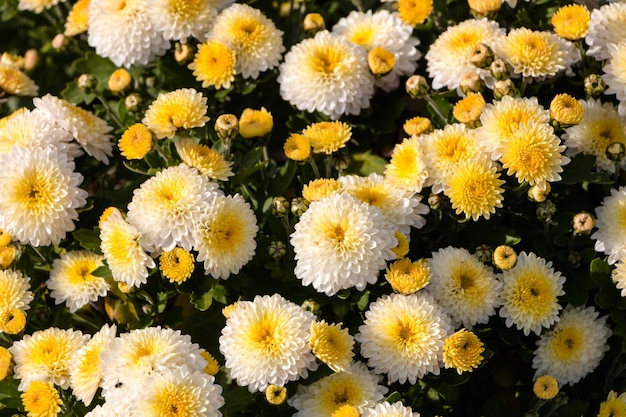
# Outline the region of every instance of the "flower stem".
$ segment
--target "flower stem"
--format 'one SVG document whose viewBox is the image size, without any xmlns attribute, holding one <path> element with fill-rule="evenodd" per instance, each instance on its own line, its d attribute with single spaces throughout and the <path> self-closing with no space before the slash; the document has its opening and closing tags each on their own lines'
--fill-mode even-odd
<svg viewBox="0 0 626 417">
<path fill-rule="evenodd" d="M 433 99 L 428 95 L 423 95 L 424 98 L 428 104 L 435 112 L 444 123 L 444 124 L 447 123 L 447 118 L 444 116 L 439 107 Z"/>
</svg>

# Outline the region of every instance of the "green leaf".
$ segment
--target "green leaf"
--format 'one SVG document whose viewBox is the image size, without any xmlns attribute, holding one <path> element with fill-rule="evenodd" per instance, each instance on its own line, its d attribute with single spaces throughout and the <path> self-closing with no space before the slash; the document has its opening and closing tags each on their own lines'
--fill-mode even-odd
<svg viewBox="0 0 626 417">
<path fill-rule="evenodd" d="M 387 161 L 383 158 L 379 156 L 375 155 L 368 151 L 365 152 L 352 154 L 351 157 L 353 161 L 352 166 L 348 171 L 353 172 L 362 176 L 367 176 L 372 173 L 383 174 Z"/>
<path fill-rule="evenodd" d="M 214 300 L 220 303 L 225 305 L 229 303 L 228 302 L 227 298 L 228 292 L 226 288 L 222 285 L 218 283 L 217 283 L 213 286 L 212 291 L 212 296 Z"/>
<path fill-rule="evenodd" d="M 277 175 L 273 178 L 269 188 L 270 192 L 270 195 L 276 196 L 283 195 L 292 183 L 296 173 L 297 169 L 297 164 L 292 161 L 287 161 L 278 171 Z"/>
<path fill-rule="evenodd" d="M 108 277 L 112 277 L 112 273 L 110 269 L 107 265 L 104 265 L 97 268 L 93 271 L 92 270 L 91 275 L 98 277 L 104 277 L 104 278 Z"/>
<path fill-rule="evenodd" d="M 369 298 L 370 292 L 365 290 L 357 302 L 357 306 L 361 311 L 365 311 L 367 308 L 369 304 Z"/>
<path fill-rule="evenodd" d="M 402 397 L 400 393 L 396 391 L 393 391 L 388 397 L 387 395 L 386 401 L 390 403 L 392 403 L 403 400 L 402 399 Z"/>
<path fill-rule="evenodd" d="M 79 242 L 80 246 L 86 249 L 91 250 L 97 253 L 101 253 L 100 250 L 100 242 L 99 233 L 95 230 L 79 229 L 72 232 L 72 236 Z"/>
<path fill-rule="evenodd" d="M 20 409 L 22 405 L 20 398 L 20 393 L 17 388 L 19 384 L 18 380 L 14 378 L 6 378 L 0 382 L 0 409 L 7 408 Z"/>
<path fill-rule="evenodd" d="M 209 290 L 210 291 L 200 293 L 194 292 L 191 293 L 190 298 L 191 302 L 198 310 L 202 311 L 206 311 L 211 305 L 213 301 L 213 289 Z"/>
</svg>

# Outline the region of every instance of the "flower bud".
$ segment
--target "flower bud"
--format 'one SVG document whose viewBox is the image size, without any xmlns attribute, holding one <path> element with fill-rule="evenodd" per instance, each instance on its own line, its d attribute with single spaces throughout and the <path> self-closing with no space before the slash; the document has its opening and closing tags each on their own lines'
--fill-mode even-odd
<svg viewBox="0 0 626 417">
<path fill-rule="evenodd" d="M 350 165 L 351 159 L 349 154 L 344 152 L 337 152 L 332 155 L 332 162 L 333 168 L 337 170 L 338 171 L 342 171 L 346 169 Z"/>
<path fill-rule="evenodd" d="M 448 206 L 448 202 L 446 198 L 443 194 L 430 194 L 428 198 L 428 202 L 430 209 L 435 210 L 440 210 Z"/>
<path fill-rule="evenodd" d="M 434 129 L 432 123 L 430 119 L 423 117 L 417 116 L 407 120 L 406 121 L 403 126 L 404 131 L 409 135 L 414 135 L 418 136 L 422 134 L 426 134 L 432 132 Z"/>
<path fill-rule="evenodd" d="M 279 196 L 273 198 L 271 206 L 271 212 L 273 216 L 278 217 L 286 217 L 290 210 L 290 203 L 285 197 Z"/>
<path fill-rule="evenodd" d="M 195 52 L 196 52 L 194 47 L 187 43 L 178 43 L 175 45 L 174 58 L 178 64 L 185 65 L 191 61 L 195 56 Z"/>
<path fill-rule="evenodd" d="M 475 253 L 476 258 L 481 262 L 485 263 L 491 260 L 493 255 L 493 251 L 489 245 L 483 244 L 476 248 Z"/>
<path fill-rule="evenodd" d="M 512 67 L 506 61 L 500 58 L 496 58 L 490 63 L 489 68 L 490 72 L 496 80 L 500 80 L 509 79 L 512 69 Z"/>
<path fill-rule="evenodd" d="M 286 245 L 281 241 L 271 241 L 268 247 L 268 251 L 269 255 L 274 259 L 277 260 L 281 258 L 286 255 L 287 251 L 286 250 Z"/>
<path fill-rule="evenodd" d="M 475 17 L 479 19 L 485 17 L 491 19 L 495 19 L 500 8 L 503 2 L 502 0 L 468 0 L 468 5 L 469 5 L 471 14 Z"/>
<path fill-rule="evenodd" d="M 576 251 L 570 251 L 568 254 L 568 261 L 571 265 L 572 267 L 577 268 L 580 266 L 580 262 L 582 259 L 580 252 Z"/>
<path fill-rule="evenodd" d="M 585 91 L 587 95 L 593 97 L 598 96 L 604 93 L 606 86 L 604 79 L 599 75 L 595 74 L 591 74 L 584 78 L 584 85 Z"/>
<path fill-rule="evenodd" d="M 605 151 L 606 155 L 608 159 L 614 162 L 621 162 L 625 155 L 626 149 L 624 145 L 620 142 L 611 142 L 607 147 Z"/>
<path fill-rule="evenodd" d="M 120 68 L 114 71 L 111 75 L 108 80 L 108 87 L 111 92 L 116 95 L 121 95 L 125 92 L 131 87 L 132 81 L 132 76 L 126 69 Z"/>
<path fill-rule="evenodd" d="M 533 386 L 533 392 L 539 399 L 544 400 L 552 400 L 559 392 L 559 384 L 557 380 L 553 377 L 549 375 L 545 375 L 538 377 Z"/>
<path fill-rule="evenodd" d="M 514 96 L 519 92 L 511 79 L 506 79 L 504 80 L 500 80 L 496 81 L 493 89 L 493 93 L 494 99 L 499 100 L 506 96 Z"/>
<path fill-rule="evenodd" d="M 303 26 L 304 30 L 308 32 L 312 35 L 316 33 L 325 29 L 325 21 L 322 15 L 318 13 L 309 13 L 304 17 Z"/>
<path fill-rule="evenodd" d="M 6 246 L 0 246 L 0 269 L 4 270 L 11 266 L 11 265 L 16 258 L 19 252 L 16 247 L 12 245 Z"/>
<path fill-rule="evenodd" d="M 467 95 L 471 93 L 480 93 L 484 90 L 485 84 L 484 82 L 476 72 L 471 71 L 464 74 L 459 83 L 460 89 L 463 94 Z"/>
<path fill-rule="evenodd" d="M 77 85 L 80 89 L 86 93 L 90 93 L 93 91 L 97 84 L 97 80 L 96 79 L 93 75 L 89 74 L 81 74 L 78 79 L 77 81 Z"/>
<path fill-rule="evenodd" d="M 546 183 L 544 188 L 537 185 L 534 185 L 530 187 L 527 193 L 529 200 L 536 202 L 544 202 L 551 189 L 549 183 Z"/>
<path fill-rule="evenodd" d="M 239 133 L 243 138 L 248 139 L 258 137 L 263 137 L 269 134 L 273 128 L 273 118 L 270 112 L 269 112 L 263 107 L 259 110 L 248 108 L 244 109 L 239 120 Z"/>
<path fill-rule="evenodd" d="M 472 64 L 479 68 L 485 68 L 489 67 L 492 63 L 494 59 L 494 54 L 492 49 L 487 45 L 483 43 L 478 43 L 480 44 L 475 45 L 470 52 L 470 57 L 469 59 Z"/>
<path fill-rule="evenodd" d="M 61 50 L 64 46 L 66 37 L 62 34 L 57 34 L 53 39 L 51 42 L 52 47 L 57 50 Z"/>
<path fill-rule="evenodd" d="M 215 130 L 217 133 L 219 138 L 223 140 L 229 139 L 233 139 L 237 135 L 239 131 L 239 124 L 238 120 L 236 116 L 232 114 L 221 114 L 217 119 L 215 125 Z"/>
<path fill-rule="evenodd" d="M 507 245 L 500 245 L 494 250 L 492 260 L 493 264 L 498 268 L 503 271 L 508 270 L 514 267 L 516 263 L 517 259 L 517 255 L 514 249 Z"/>
<path fill-rule="evenodd" d="M 291 200 L 291 211 L 294 216 L 299 217 L 308 209 L 309 205 L 309 201 L 302 197 L 297 197 Z"/>
<path fill-rule="evenodd" d="M 567 94 L 558 94 L 552 100 L 549 108 L 549 112 L 552 124 L 557 128 L 565 128 L 579 123 L 584 115 L 584 109 L 581 103 L 573 97 Z"/>
<path fill-rule="evenodd" d="M 372 74 L 378 77 L 384 76 L 392 71 L 396 63 L 396 58 L 394 54 L 386 49 L 381 47 L 376 47 L 369 51 L 368 56 L 368 63 L 370 70 Z"/>
<path fill-rule="evenodd" d="M 125 107 L 127 111 L 132 112 L 137 112 L 139 109 L 141 105 L 143 100 L 141 96 L 136 93 L 135 93 L 128 95 L 125 99 Z"/>
<path fill-rule="evenodd" d="M 554 203 L 549 200 L 545 200 L 537 205 L 536 214 L 538 219 L 547 223 L 552 223 L 552 217 L 556 212 L 556 207 Z"/>
<path fill-rule="evenodd" d="M 302 310 L 307 311 L 317 315 L 321 310 L 321 306 L 318 302 L 313 299 L 307 299 L 301 304 Z"/>
<path fill-rule="evenodd" d="M 425 77 L 418 75 L 413 75 L 407 79 L 405 86 L 407 92 L 412 98 L 416 98 L 429 92 L 430 88 L 427 81 Z"/>
<path fill-rule="evenodd" d="M 592 214 L 587 212 L 583 211 L 576 214 L 573 218 L 573 225 L 574 233 L 581 235 L 586 234 L 590 234 L 595 225 L 595 220 Z"/>
<path fill-rule="evenodd" d="M 13 366 L 12 355 L 8 349 L 0 345 L 0 382 L 7 378 L 12 372 Z"/>
<path fill-rule="evenodd" d="M 287 390 L 285 387 L 271 384 L 266 387 L 265 394 L 266 399 L 268 403 L 274 405 L 278 405 L 282 404 L 285 400 L 287 396 Z"/>
</svg>

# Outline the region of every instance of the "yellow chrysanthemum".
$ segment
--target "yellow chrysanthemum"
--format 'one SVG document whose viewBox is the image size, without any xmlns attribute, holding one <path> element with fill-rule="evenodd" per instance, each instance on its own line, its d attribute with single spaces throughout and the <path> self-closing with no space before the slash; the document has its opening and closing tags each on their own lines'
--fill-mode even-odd
<svg viewBox="0 0 626 417">
<path fill-rule="evenodd" d="M 26 315 L 25 311 L 19 308 L 10 308 L 0 312 L 0 332 L 8 334 L 17 334 L 21 332 L 25 327 L 26 323 Z"/>
<path fill-rule="evenodd" d="M 433 0 L 398 0 L 398 15 L 403 22 L 410 26 L 415 26 L 424 22 L 430 15 L 433 9 Z"/>
<path fill-rule="evenodd" d="M 175 142 L 175 146 L 178 154 L 183 162 L 191 167 L 195 168 L 212 180 L 227 181 L 229 177 L 234 175 L 232 168 L 233 162 L 227 161 L 223 154 L 205 145 L 198 143 L 190 138 L 183 138 Z"/>
<path fill-rule="evenodd" d="M 400 259 L 404 257 L 408 254 L 409 250 L 409 241 L 408 236 L 401 232 L 395 231 L 394 234 L 398 242 L 398 245 L 391 249 L 396 256 L 396 259 Z"/>
<path fill-rule="evenodd" d="M 11 65 L 0 63 L 0 92 L 3 92 L 14 95 L 27 96 L 36 96 L 38 93 L 38 87 L 33 80 L 19 69 Z"/>
<path fill-rule="evenodd" d="M 7 231 L 3 229 L 0 229 L 0 246 L 6 246 L 10 244 L 12 240 L 12 238 L 11 234 Z"/>
<path fill-rule="evenodd" d="M 533 385 L 533 392 L 539 399 L 544 400 L 550 400 L 554 398 L 559 392 L 559 383 L 555 378 L 550 375 L 542 375 L 536 379 Z"/>
<path fill-rule="evenodd" d="M 48 9 L 59 3 L 59 1 L 65 1 L 63 0 L 19 0 L 18 7 L 19 10 L 27 10 L 38 14 L 41 13 L 46 9 Z"/>
<path fill-rule="evenodd" d="M 354 355 L 353 349 L 354 341 L 353 337 L 349 334 L 347 329 L 342 329 L 340 324 L 330 324 L 323 320 L 311 323 L 311 333 L 309 345 L 314 355 L 336 372 L 346 371 L 349 367 Z"/>
<path fill-rule="evenodd" d="M 391 72 L 396 64 L 396 58 L 394 53 L 382 47 L 376 47 L 368 52 L 368 64 L 371 71 L 374 75 L 379 76 L 383 76 Z"/>
<path fill-rule="evenodd" d="M 431 273 L 426 259 L 420 259 L 414 262 L 407 258 L 403 258 L 392 263 L 387 269 L 385 274 L 385 278 L 391 285 L 393 290 L 398 293 L 407 295 L 418 291 L 426 286 L 429 282 L 431 278 Z"/>
<path fill-rule="evenodd" d="M 601 403 L 597 417 L 626 417 L 626 393 L 622 393 L 618 395 L 616 392 L 611 390 L 607 396 L 607 400 Z"/>
<path fill-rule="evenodd" d="M 428 176 L 422 145 L 419 136 L 413 135 L 409 138 L 405 139 L 394 147 L 390 161 L 385 167 L 384 175 L 396 187 L 412 192 L 420 192 Z"/>
<path fill-rule="evenodd" d="M 283 403 L 286 399 L 287 395 L 287 390 L 285 387 L 271 384 L 266 387 L 265 393 L 265 397 L 268 402 L 273 405 L 279 405 Z"/>
<path fill-rule="evenodd" d="M 228 89 L 235 78 L 236 54 L 227 44 L 217 40 L 209 40 L 199 46 L 193 62 L 187 67 L 193 71 L 193 74 L 198 81 L 202 82 L 202 87 L 206 88 L 210 86 L 218 89 L 223 88 Z"/>
<path fill-rule="evenodd" d="M 333 178 L 320 178 L 312 180 L 307 184 L 305 184 L 302 191 L 302 195 L 307 201 L 312 202 L 320 200 L 333 194 L 334 193 L 343 191 L 343 184 L 335 179 Z"/>
<path fill-rule="evenodd" d="M 220 369 L 220 365 L 216 358 L 208 352 L 206 351 L 202 351 L 201 356 L 207 361 L 207 365 L 205 366 L 204 370 L 207 374 L 215 376 L 219 371 Z"/>
<path fill-rule="evenodd" d="M 152 132 L 143 123 L 137 123 L 127 128 L 118 142 L 118 146 L 122 155 L 127 159 L 142 159 L 153 148 L 153 139 Z"/>
<path fill-rule="evenodd" d="M 553 15 L 551 20 L 555 33 L 562 38 L 570 40 L 575 40 L 584 38 L 588 32 L 591 15 L 587 7 L 581 4 L 568 4 L 570 5 L 561 6 Z"/>
<path fill-rule="evenodd" d="M 67 17 L 64 34 L 66 36 L 74 36 L 87 31 L 89 26 L 89 12 L 90 0 L 78 0 L 72 7 Z"/>
<path fill-rule="evenodd" d="M 517 259 L 517 255 L 514 249 L 507 245 L 500 245 L 494 250 L 493 255 L 493 264 L 498 268 L 504 271 L 510 269 L 515 266 Z"/>
<path fill-rule="evenodd" d="M 153 131 L 158 139 L 166 138 L 172 138 L 178 129 L 188 129 L 204 126 L 209 119 L 206 115 L 207 111 L 207 99 L 202 94 L 191 88 L 184 88 L 163 94 L 159 94 L 157 98 L 149 107 L 142 122 L 152 131 Z"/>
<path fill-rule="evenodd" d="M 12 360 L 12 356 L 10 352 L 7 348 L 0 346 L 0 381 L 2 381 L 7 378 L 7 377 L 12 371 L 13 364 Z"/>
<path fill-rule="evenodd" d="M 131 74 L 127 70 L 123 68 L 119 68 L 114 71 L 110 76 L 107 82 L 107 85 L 110 91 L 115 94 L 121 94 L 125 92 L 129 88 L 130 88 L 133 80 Z"/>
<path fill-rule="evenodd" d="M 428 133 L 432 132 L 433 128 L 432 123 L 430 119 L 423 117 L 417 116 L 407 120 L 406 121 L 403 126 L 403 130 L 409 135 L 413 135 L 417 136 Z"/>
<path fill-rule="evenodd" d="M 453 108 L 453 115 L 458 121 L 467 125 L 470 127 L 475 127 L 479 120 L 481 114 L 486 105 L 484 98 L 481 93 L 474 93 L 468 95 L 456 103 Z"/>
<path fill-rule="evenodd" d="M 193 254 L 179 247 L 177 247 L 172 250 L 161 254 L 159 258 L 159 267 L 163 274 L 170 282 L 180 284 L 184 282 L 191 277 L 194 269 L 194 258 Z"/>
<path fill-rule="evenodd" d="M 11 54 L 7 52 L 3 52 L 0 56 L 0 63 L 1 63 L 13 66 L 16 68 L 20 69 L 24 69 L 25 65 L 25 57 L 23 57 L 19 55 Z"/>
<path fill-rule="evenodd" d="M 270 112 L 268 112 L 263 106 L 260 110 L 256 110 L 249 108 L 244 109 L 239 119 L 239 133 L 245 138 L 262 137 L 270 133 L 273 127 L 273 118 Z"/>
<path fill-rule="evenodd" d="M 285 142 L 283 148 L 285 155 L 290 159 L 296 161 L 304 161 L 309 158 L 311 151 L 311 146 L 307 138 L 300 134 L 295 133 L 290 135 Z"/>
<path fill-rule="evenodd" d="M 39 381 L 33 381 L 21 395 L 22 403 L 26 412 L 27 412 L 28 417 L 55 417 L 60 413 L 61 409 L 62 401 L 57 390 L 51 382 Z"/>
<path fill-rule="evenodd" d="M 562 93 L 564 94 L 559 94 L 554 97 L 550 104 L 549 111 L 551 120 L 560 127 L 565 127 L 577 124 L 581 121 L 584 115 L 584 108 L 581 102 L 568 94 Z"/>
<path fill-rule="evenodd" d="M 444 343 L 443 348 L 443 359 L 445 368 L 454 368 L 459 375 L 465 372 L 470 372 L 479 366 L 483 359 L 484 345 L 476 335 L 466 329 L 461 329 L 447 338 Z"/>
<path fill-rule="evenodd" d="M 484 17 L 495 18 L 498 12 L 502 5 L 503 0 L 468 0 L 468 4 L 471 10 L 476 17 Z"/>
<path fill-rule="evenodd" d="M 11 246 L 0 246 L 0 270 L 7 269 L 14 261 L 18 254 L 18 250 L 15 246 L 9 245 Z"/>
<path fill-rule="evenodd" d="M 359 411 L 355 406 L 348 404 L 343 404 L 332 413 L 331 417 L 360 417 L 361 415 Z"/>
<path fill-rule="evenodd" d="M 344 147 L 347 142 L 351 139 L 351 127 L 346 123 L 339 121 L 334 121 L 332 122 L 323 122 L 313 123 L 303 130 L 302 135 L 310 141 L 314 153 L 324 153 L 328 155 Z"/>
</svg>

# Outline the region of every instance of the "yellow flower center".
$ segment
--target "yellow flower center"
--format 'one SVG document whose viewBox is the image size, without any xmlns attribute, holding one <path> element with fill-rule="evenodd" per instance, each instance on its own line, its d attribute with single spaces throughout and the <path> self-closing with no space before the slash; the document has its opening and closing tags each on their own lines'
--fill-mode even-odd
<svg viewBox="0 0 626 417">
<path fill-rule="evenodd" d="M 53 207 L 56 201 L 56 196 L 59 190 L 56 190 L 50 178 L 50 173 L 42 172 L 36 168 L 26 173 L 25 177 L 20 178 L 19 182 L 14 189 L 14 194 L 15 200 L 21 204 L 24 210 L 28 211 L 34 215 L 44 214 L 45 212 Z"/>
<path fill-rule="evenodd" d="M 572 325 L 568 327 L 562 328 L 554 335 L 554 339 L 550 346 L 554 356 L 561 361 L 567 361 L 577 355 L 583 345 L 583 337 L 579 329 Z"/>
<path fill-rule="evenodd" d="M 56 417 L 61 410 L 60 406 L 62 403 L 58 392 L 51 382 L 39 381 L 33 381 L 21 396 L 23 405 L 29 416 L 46 417 Z"/>
<path fill-rule="evenodd" d="M 164 276 L 169 279 L 170 282 L 174 282 L 181 284 L 191 277 L 194 269 L 194 256 L 189 252 L 181 248 L 176 247 L 172 251 L 164 252 L 160 255 L 160 268 Z"/>
<path fill-rule="evenodd" d="M 196 415 L 196 411 L 193 406 L 195 402 L 194 393 L 190 390 L 183 387 L 172 386 L 170 385 L 162 388 L 155 397 L 152 406 L 154 414 L 163 417 L 191 417 Z"/>
<path fill-rule="evenodd" d="M 285 337 L 284 333 L 285 329 L 280 324 L 280 319 L 274 314 L 270 312 L 265 312 L 252 327 L 249 333 L 252 347 L 253 345 L 257 351 L 261 351 L 263 355 L 276 356 L 280 355 L 284 338 Z"/>
<path fill-rule="evenodd" d="M 556 294 L 545 275 L 539 271 L 524 271 L 516 280 L 509 300 L 520 310 L 524 311 L 532 316 L 537 317 L 545 316 L 551 312 L 553 304 L 556 298 Z"/>
<path fill-rule="evenodd" d="M 170 14 L 179 18 L 185 19 L 196 16 L 203 8 L 203 2 L 199 0 L 169 0 L 168 5 L 168 10 Z"/>
<path fill-rule="evenodd" d="M 342 377 L 335 377 L 330 380 L 327 389 L 322 392 L 320 396 L 320 403 L 321 403 L 326 415 L 333 415 L 334 412 L 346 405 L 353 406 L 359 404 L 362 400 L 361 390 L 352 378 Z"/>
<path fill-rule="evenodd" d="M 368 25 L 359 25 L 349 35 L 348 39 L 352 42 L 368 49 L 375 35 L 375 31 L 373 27 Z"/>
<path fill-rule="evenodd" d="M 404 23 L 410 26 L 415 26 L 424 22 L 430 15 L 433 9 L 433 0 L 398 0 L 398 15 Z"/>
<path fill-rule="evenodd" d="M 22 309 L 16 308 L 12 308 L 3 311 L 0 315 L 0 331 L 4 333 L 11 334 L 17 334 L 23 330 L 26 324 L 26 313 Z"/>
</svg>

